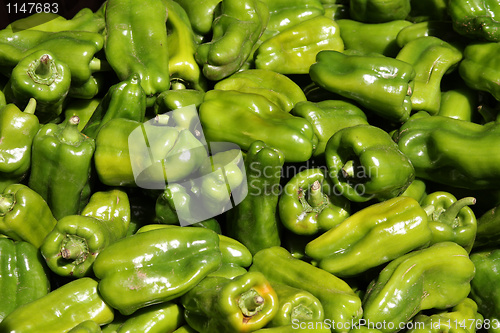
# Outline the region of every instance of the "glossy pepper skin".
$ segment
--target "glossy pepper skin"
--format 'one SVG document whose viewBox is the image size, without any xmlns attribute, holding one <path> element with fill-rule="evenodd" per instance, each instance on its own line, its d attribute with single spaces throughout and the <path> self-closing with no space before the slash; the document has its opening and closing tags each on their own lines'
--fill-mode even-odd
<svg viewBox="0 0 500 333">
<path fill-rule="evenodd" d="M 329 230 L 335 227 L 347 218 L 350 214 L 350 202 L 340 195 L 336 195 L 323 169 L 318 168 L 312 168 L 301 171 L 292 177 L 283 188 L 284 192 L 280 196 L 278 204 L 280 221 L 286 228 L 295 233 L 301 235 L 312 235 Z"/>
<path fill-rule="evenodd" d="M 168 14 L 166 4 L 162 1 L 154 1 L 140 2 L 128 0 L 112 0 L 107 2 L 105 14 L 106 34 L 104 49 L 107 60 L 120 80 L 125 80 L 135 73 L 139 75 L 141 84 L 148 99 L 148 105 L 154 104 L 154 96 L 170 88 L 169 65 L 169 56 L 166 23 Z"/>
<path fill-rule="evenodd" d="M 26 177 L 31 166 L 31 156 L 33 140 L 39 129 L 39 122 L 38 117 L 34 114 L 36 106 L 36 100 L 32 99 L 28 104 L 24 111 L 21 110 L 13 103 L 6 105 L 0 109 L 0 135 L 3 139 L 0 142 L 0 190 L 3 191 L 8 185 L 17 183 L 21 181 Z"/>
<path fill-rule="evenodd" d="M 50 282 L 43 261 L 39 255 L 37 248 L 27 242 L 21 241 L 14 241 L 10 239 L 0 238 L 0 276 L 0 285 L 2 292 L 2 302 L 0 306 L 0 322 L 10 313 L 20 306 L 24 305 L 44 296 L 50 292 Z"/>
<path fill-rule="evenodd" d="M 41 195 L 47 202 L 55 218 L 59 219 L 68 215 L 78 214 L 86 204 L 90 195 L 90 176 L 92 161 L 95 149 L 95 141 L 80 132 L 77 127 L 80 119 L 76 116 L 71 118 L 67 124 L 61 125 L 50 123 L 43 126 L 33 140 L 31 172 L 28 186 Z"/>
<path fill-rule="evenodd" d="M 325 100 L 318 102 L 304 101 L 296 104 L 291 111 L 293 115 L 302 117 L 310 122 L 315 134 L 318 138 L 318 143 L 316 148 L 313 153 L 313 156 L 324 156 L 325 147 L 329 139 L 339 130 L 345 127 L 349 127 L 363 124 L 368 125 L 366 114 L 361 109 L 354 104 L 347 101 L 337 100 Z"/>
<path fill-rule="evenodd" d="M 475 239 L 477 228 L 477 224 L 475 215 L 473 211 L 469 206 L 475 204 L 476 199 L 472 197 L 465 197 L 458 200 L 455 196 L 448 192 L 438 191 L 429 194 L 422 200 L 421 205 L 427 213 L 429 221 L 428 224 L 432 234 L 431 241 L 431 245 L 439 242 L 448 241 L 454 242 L 462 246 L 470 253 Z"/>
<path fill-rule="evenodd" d="M 262 273 L 258 272 L 250 272 L 232 279 L 220 277 L 207 277 L 181 297 L 181 302 L 185 310 L 184 315 L 187 323 L 200 333 L 219 332 L 245 332 L 254 331 L 263 327 L 276 315 L 278 308 L 278 298 L 275 291 Z"/>
<path fill-rule="evenodd" d="M 264 41 L 255 52 L 255 68 L 271 70 L 283 74 L 308 74 L 310 66 L 315 62 L 317 53 L 322 50 L 333 50 L 341 52 L 344 50 L 344 44 L 340 34 L 340 30 L 338 24 L 334 20 L 322 15 L 320 15 L 292 26 L 283 30 L 276 35 Z"/>
<path fill-rule="evenodd" d="M 343 325 L 338 324 L 339 329 L 333 329 L 337 332 L 344 331 L 339 327 L 345 327 L 353 321 L 359 320 L 362 316 L 363 312 L 360 299 L 346 282 L 331 274 L 304 261 L 293 258 L 291 254 L 285 249 L 281 247 L 271 247 L 260 251 L 254 255 L 254 261 L 249 271 L 261 271 L 271 283 L 280 283 L 284 284 L 307 291 L 319 299 L 324 309 L 324 318 Z"/>
<path fill-rule="evenodd" d="M 88 320 L 92 320 L 101 325 L 109 323 L 114 319 L 114 309 L 109 306 L 101 297 L 97 290 L 98 282 L 89 277 L 74 280 L 65 284 L 42 297 L 23 306 L 18 308 L 9 314 L 0 324 L 0 331 L 9 332 L 33 332 L 54 331 L 63 332 L 68 331 L 82 322 Z"/>
<path fill-rule="evenodd" d="M 159 94 L 155 101 L 154 110 L 154 114 L 160 114 L 180 108 L 189 106 L 194 104 L 197 110 L 203 101 L 204 96 L 204 92 L 199 90 L 193 89 L 171 89 L 163 92 Z"/>
<path fill-rule="evenodd" d="M 267 326 L 268 327 L 276 327 L 290 325 L 296 322 L 310 322 L 308 321 L 321 322 L 324 318 L 324 311 L 320 301 L 310 293 L 304 290 L 292 287 L 288 285 L 279 283 L 271 283 L 271 287 L 276 291 L 278 302 L 278 312 Z"/>
<path fill-rule="evenodd" d="M 358 21 L 370 23 L 381 23 L 396 20 L 401 20 L 406 18 L 410 12 L 411 8 L 410 0 L 390 0 L 386 1 L 372 0 L 350 0 L 349 2 L 350 14 L 351 18 Z"/>
<path fill-rule="evenodd" d="M 92 320 L 86 320 L 73 327 L 70 331 L 69 329 L 68 333 L 100 333 L 102 332 L 101 328 L 99 324 Z"/>
<path fill-rule="evenodd" d="M 281 151 L 270 146 L 261 141 L 255 141 L 250 147 L 247 153 L 245 160 L 248 188 L 248 193 L 241 203 L 229 211 L 229 219 L 227 225 L 227 235 L 243 243 L 253 255 L 262 249 L 274 246 L 279 246 L 281 242 L 279 234 L 279 224 L 277 216 L 279 193 L 276 188 L 280 181 L 281 173 L 284 162 L 283 155 Z"/>
<path fill-rule="evenodd" d="M 367 207 L 358 211 L 334 228 L 322 234 L 308 243 L 305 248 L 305 253 L 317 262 L 319 267 L 337 276 L 351 276 L 356 275 L 395 259 L 413 250 L 422 248 L 429 245 L 431 234 L 428 224 L 426 211 L 422 209 L 417 201 L 408 197 L 396 197 Z"/>
<path fill-rule="evenodd" d="M 475 267 L 464 248 L 453 242 L 442 242 L 421 250 L 411 252 L 392 261 L 381 271 L 377 279 L 370 284 L 364 299 L 364 318 L 373 323 L 380 323 L 385 321 L 386 325 L 381 331 L 386 332 L 396 332 L 400 326 L 407 322 L 421 310 L 432 309 L 445 309 L 455 306 L 468 296 L 471 289 L 471 282 L 475 273 Z"/>
<path fill-rule="evenodd" d="M 53 54 L 43 50 L 32 53 L 23 58 L 14 68 L 11 73 L 9 81 L 4 89 L 8 101 L 20 106 L 25 107 L 31 98 L 36 99 L 36 115 L 42 124 L 55 119 L 63 112 L 63 104 L 68 94 L 71 82 L 71 73 L 69 67 L 64 63 L 55 58 Z"/>
<path fill-rule="evenodd" d="M 268 8 L 265 2 L 261 0 L 222 0 L 216 11 L 215 17 L 212 24 L 213 28 L 212 38 L 210 42 L 203 43 L 196 49 L 195 59 L 202 68 L 203 75 L 208 79 L 214 81 L 220 80 L 236 72 L 243 66 L 266 27 L 269 19 L 269 13 Z"/>
<path fill-rule="evenodd" d="M 408 42 L 397 54 L 396 59 L 406 62 L 412 65 L 416 73 L 411 101 L 411 106 L 413 111 L 424 110 L 432 114 L 437 114 L 440 108 L 441 96 L 441 91 L 440 87 L 443 76 L 453 71 L 458 63 L 462 60 L 462 52 L 455 46 L 436 37 L 430 36 L 424 36 Z"/>
<path fill-rule="evenodd" d="M 500 170 L 496 161 L 496 142 L 500 129 L 496 124 L 481 125 L 474 123 L 442 116 L 430 116 L 424 112 L 417 117 L 409 120 L 401 127 L 395 136 L 395 140 L 398 144 L 400 150 L 408 157 L 415 169 L 416 176 L 422 179 L 430 180 L 435 182 L 460 188 L 475 189 L 482 189 L 495 188 L 500 180 Z M 471 142 L 474 142 L 474 154 L 470 155 Z"/>
<path fill-rule="evenodd" d="M 102 98 L 93 98 L 91 99 L 73 99 L 69 101 L 66 105 L 64 112 L 64 118 L 63 123 L 68 123 L 72 116 L 78 116 L 80 120 L 78 126 L 78 130 L 82 131 L 100 103 Z"/>
<path fill-rule="evenodd" d="M 194 31 L 200 37 L 199 39 L 201 40 L 212 31 L 212 23 L 216 15 L 217 6 L 222 0 L 202 0 L 195 2 L 188 0 L 176 0 L 184 9 L 188 16 Z"/>
<path fill-rule="evenodd" d="M 291 115 L 262 95 L 229 90 L 210 90 L 205 95 L 204 101 L 201 105 L 199 111 L 201 124 L 207 141 L 224 142 L 233 142 L 237 144 L 244 150 L 248 150 L 254 141 L 259 140 L 281 151 L 287 162 L 293 162 L 306 161 L 312 156 L 317 140 L 309 122 L 302 118 Z M 232 113 L 221 112 L 231 107 Z"/>
<path fill-rule="evenodd" d="M 412 25 L 411 21 L 403 20 L 392 20 L 388 22 L 380 23 L 365 23 L 351 19 L 342 19 L 337 20 L 340 30 L 340 35 L 344 43 L 345 49 L 356 50 L 365 53 L 378 53 L 390 57 L 395 57 L 401 48 L 397 43 L 397 37 L 400 31 L 405 28 Z"/>
<path fill-rule="evenodd" d="M 359 125 L 341 129 L 330 138 L 325 149 L 325 156 L 329 176 L 341 194 L 350 200 L 357 202 L 364 202 L 375 198 L 381 200 L 392 198 L 402 194 L 415 178 L 415 171 L 410 160 L 401 151 L 388 133 L 380 128 L 370 125 Z"/>
<path fill-rule="evenodd" d="M 45 200 L 36 192 L 27 186 L 22 184 L 13 184 L 6 187 L 0 197 L 0 234 L 5 235 L 14 240 L 25 241 L 33 245 L 38 249 L 42 244 L 44 239 L 53 229 L 57 222 Z"/>
<path fill-rule="evenodd" d="M 218 269 L 221 264 L 222 257 L 219 247 L 219 238 L 217 234 L 209 229 L 192 227 L 172 227 L 143 232 L 121 239 L 105 248 L 96 259 L 93 266 L 94 275 L 99 279 L 99 291 L 107 303 L 124 315 L 129 315 L 141 308 L 154 304 L 169 301 L 181 296 L 192 288 L 210 273 Z"/>
<path fill-rule="evenodd" d="M 461 0 L 451 0 L 448 4 L 448 13 L 453 24 L 454 30 L 460 34 L 472 39 L 477 39 L 495 42 L 500 41 L 500 23 L 498 20 L 498 16 L 500 13 L 500 4 L 496 1 L 485 1 L 471 0 L 467 1 Z"/>
<path fill-rule="evenodd" d="M 141 122 L 144 121 L 146 110 L 146 94 L 140 83 L 140 78 L 138 74 L 132 74 L 129 78 L 110 87 L 108 91 L 92 114 L 82 131 L 87 136 L 95 139 L 100 129 L 110 120 L 116 118 L 121 118 L 133 120 Z"/>
<path fill-rule="evenodd" d="M 480 328 L 483 324 L 483 316 L 479 313 L 477 304 L 470 298 L 465 298 L 465 299 L 452 308 L 450 311 L 445 311 L 430 315 L 420 314 L 414 317 L 413 322 L 420 326 L 408 330 L 408 332 L 415 333 L 430 333 L 448 331 L 446 332 L 468 333 L 472 333 L 476 332 L 476 328 Z"/>
<path fill-rule="evenodd" d="M 441 92 L 441 101 L 438 115 L 444 116 L 467 121 L 472 121 L 473 116 L 479 107 L 479 99 L 477 91 L 466 87 L 461 87 Z"/>
<path fill-rule="evenodd" d="M 492 332 L 496 332 L 500 329 L 499 325 L 500 317 L 499 319 L 500 300 L 499 289 L 498 287 L 500 283 L 499 269 L 500 261 L 500 250 L 496 249 L 490 249 L 472 253 L 470 258 L 476 269 L 476 273 L 471 283 L 471 292 L 470 296 L 477 304 L 478 310 L 484 317 L 484 318 L 489 320 L 489 327 Z"/>
<path fill-rule="evenodd" d="M 393 58 L 376 55 L 345 54 L 340 52 L 328 50 L 319 52 L 316 57 L 316 62 L 311 65 L 309 72 L 311 79 L 321 87 L 327 90 L 353 100 L 382 118 L 397 122 L 403 122 L 408 119 L 411 111 L 411 98 L 414 80 L 416 73 L 411 64 Z"/>
</svg>

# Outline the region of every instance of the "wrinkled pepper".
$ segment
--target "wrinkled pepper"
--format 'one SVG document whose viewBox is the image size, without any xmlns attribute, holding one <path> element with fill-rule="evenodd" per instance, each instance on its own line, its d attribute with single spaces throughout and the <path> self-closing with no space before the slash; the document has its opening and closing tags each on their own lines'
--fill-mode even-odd
<svg viewBox="0 0 500 333">
<path fill-rule="evenodd" d="M 43 126 L 33 140 L 31 171 L 28 186 L 41 195 L 47 202 L 54 216 L 58 220 L 65 216 L 79 213 L 90 197 L 90 179 L 92 160 L 95 149 L 95 141 L 78 131 L 79 118 L 75 115 L 67 123 L 61 125 L 50 123 Z"/>
<path fill-rule="evenodd" d="M 43 260 L 39 255 L 36 247 L 27 242 L 21 241 L 15 241 L 4 238 L 0 238 L 0 287 L 2 291 L 2 302 L 0 306 L 0 323 L 10 313 L 20 306 L 31 302 L 44 296 L 50 292 L 50 283 Z"/>
<path fill-rule="evenodd" d="M 413 250 L 428 246 L 431 236 L 426 212 L 417 201 L 409 197 L 397 197 L 367 207 L 358 211 L 335 227 L 309 242 L 305 248 L 305 252 L 308 256 L 317 261 L 319 267 L 337 276 L 351 276 L 359 274 L 397 258 Z M 398 232 L 394 232 L 397 228 Z"/>
<path fill-rule="evenodd" d="M 473 211 L 469 206 L 475 204 L 476 199 L 472 197 L 465 197 L 459 200 L 455 196 L 447 192 L 439 191 L 428 194 L 422 201 L 421 205 L 428 214 L 428 224 L 432 235 L 430 244 L 446 241 L 452 241 L 462 246 L 470 253 L 475 239 L 477 228 L 477 224 L 475 215 Z"/>
<path fill-rule="evenodd" d="M 325 155 L 329 176 L 337 188 L 337 192 L 354 202 L 364 202 L 375 198 L 381 200 L 392 198 L 397 196 L 404 192 L 415 178 L 415 171 L 408 157 L 401 151 L 388 133 L 378 127 L 370 125 L 358 125 L 341 129 L 330 138 L 326 146 Z"/>
<path fill-rule="evenodd" d="M 373 280 L 368 287 L 363 303 L 364 313 L 364 318 L 375 325 L 383 323 L 381 332 L 394 332 L 400 329 L 421 310 L 432 309 L 442 310 L 455 306 L 468 296 L 471 289 L 471 282 L 475 273 L 475 267 L 464 248 L 453 242 L 442 242 L 421 250 L 411 252 L 392 261 L 381 271 L 377 279 Z"/>
<path fill-rule="evenodd" d="M 309 72 L 311 79 L 321 87 L 355 101 L 375 114 L 385 119 L 396 122 L 403 122 L 408 119 L 411 111 L 411 96 L 416 73 L 411 64 L 393 58 L 376 55 L 345 54 L 340 52 L 328 50 L 319 52 L 316 57 L 316 62 L 311 65 Z"/>
<path fill-rule="evenodd" d="M 187 323 L 198 332 L 203 333 L 219 332 L 224 333 L 249 332 L 262 328 L 271 321 L 278 311 L 278 298 L 275 291 L 262 273 L 258 272 L 250 272 L 243 275 L 230 279 L 219 277 L 207 277 L 181 297 L 181 302 L 185 310 L 184 314 Z"/>
<path fill-rule="evenodd" d="M 0 234 L 3 234 L 14 240 L 26 241 L 34 246 L 38 249 L 42 244 L 45 238 L 53 229 L 57 222 L 45 200 L 36 192 L 27 186 L 22 184 L 13 184 L 6 187 L 0 197 Z"/>
<path fill-rule="evenodd" d="M 52 291 L 46 295 L 23 306 L 19 307 L 8 315 L 0 324 L 0 331 L 5 332 L 47 332 L 51 331 L 64 332 L 68 331 L 82 322 L 88 320 L 92 320 L 101 325 L 109 323 L 114 319 L 114 309 L 109 306 L 103 299 L 98 291 L 98 282 L 89 277 L 85 277 L 71 281 Z"/>
<path fill-rule="evenodd" d="M 95 275 L 99 280 L 99 292 L 108 304 L 124 315 L 129 315 L 141 308 L 151 305 L 172 300 L 185 294 L 208 275 L 218 269 L 221 264 L 222 257 L 219 247 L 219 238 L 217 234 L 209 229 L 193 227 L 172 227 L 143 232 L 121 239 L 105 248 L 94 261 L 93 270 Z"/>
<path fill-rule="evenodd" d="M 354 292 L 348 284 L 339 278 L 302 260 L 293 258 L 287 250 L 281 247 L 271 247 L 260 251 L 254 255 L 254 260 L 249 272 L 258 271 L 262 272 L 271 283 L 280 283 L 284 284 L 307 291 L 320 300 L 324 310 L 324 318 L 336 322 L 336 328 L 332 331 L 339 332 L 345 331 L 342 328 L 358 320 L 362 317 L 363 311 L 360 298 Z"/>
<path fill-rule="evenodd" d="M 471 39 L 477 39 L 498 42 L 500 41 L 500 23 L 498 20 L 498 15 L 500 15 L 500 5 L 497 1 L 485 0 L 487 1 L 471 0 L 449 0 L 447 6 L 447 11 L 449 15 L 455 31 Z"/>
<path fill-rule="evenodd" d="M 36 100 L 33 98 L 22 112 L 16 105 L 12 103 L 5 106 L 0 109 L 0 136 L 3 140 L 0 140 L 0 190 L 3 191 L 8 185 L 17 183 L 21 181 L 26 177 L 31 166 L 33 141 L 39 129 L 39 122 L 38 117 L 34 114 L 36 106 Z"/>
<path fill-rule="evenodd" d="M 290 179 L 284 187 L 283 192 L 279 197 L 278 208 L 280 220 L 284 227 L 297 234 L 302 235 L 312 235 L 329 230 L 336 227 L 350 215 L 350 202 L 342 196 L 335 193 L 328 179 L 325 175 L 325 171 L 320 168 L 311 168 L 299 172 Z"/>
</svg>

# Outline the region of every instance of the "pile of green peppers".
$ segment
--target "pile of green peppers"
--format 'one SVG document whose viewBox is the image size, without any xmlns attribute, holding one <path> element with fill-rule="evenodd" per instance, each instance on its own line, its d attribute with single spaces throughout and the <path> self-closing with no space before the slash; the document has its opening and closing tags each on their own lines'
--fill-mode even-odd
<svg viewBox="0 0 500 333">
<path fill-rule="evenodd" d="M 305 332 L 367 333 L 500 332 L 500 19 L 500 1 L 491 0 L 106 0 L 95 12 L 86 7 L 71 18 L 41 12 L 10 23 L 0 33 L 0 332 L 143 333 L 282 333 Z"/>
</svg>

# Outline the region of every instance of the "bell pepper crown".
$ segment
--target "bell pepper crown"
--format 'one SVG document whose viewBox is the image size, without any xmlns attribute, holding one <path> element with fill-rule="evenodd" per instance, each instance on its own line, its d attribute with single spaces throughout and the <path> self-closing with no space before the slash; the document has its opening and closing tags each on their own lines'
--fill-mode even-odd
<svg viewBox="0 0 500 333">
<path fill-rule="evenodd" d="M 165 190 L 163 196 L 172 210 L 176 213 L 181 225 L 187 225 L 197 223 L 218 215 L 230 209 L 241 202 L 247 194 L 246 175 L 241 149 L 235 144 L 227 142 L 212 142 L 206 141 L 196 108 L 194 104 L 161 114 L 146 122 L 138 124 L 128 137 L 128 144 L 133 177 L 136 185 L 140 188 Z"/>
</svg>

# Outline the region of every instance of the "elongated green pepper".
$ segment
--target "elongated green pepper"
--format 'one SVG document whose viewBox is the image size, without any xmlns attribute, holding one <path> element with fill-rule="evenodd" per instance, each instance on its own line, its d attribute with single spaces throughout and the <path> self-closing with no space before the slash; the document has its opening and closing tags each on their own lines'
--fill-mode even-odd
<svg viewBox="0 0 500 333">
<path fill-rule="evenodd" d="M 99 292 L 108 304 L 125 315 L 129 315 L 141 308 L 154 304 L 172 300 L 183 295 L 210 273 L 218 269 L 221 264 L 222 255 L 219 249 L 219 239 L 217 234 L 209 229 L 193 227 L 172 227 L 143 232 L 121 239 L 105 248 L 96 259 L 93 266 L 94 273 L 99 280 Z"/>
<path fill-rule="evenodd" d="M 36 192 L 23 184 L 12 184 L 5 188 L 4 192 L 0 196 L 0 233 L 5 235 L 15 240 L 20 240 L 28 242 L 38 248 L 41 246 L 45 238 L 53 229 L 57 222 L 45 200 Z"/>
<path fill-rule="evenodd" d="M 185 311 L 186 322 L 197 331 L 202 333 L 219 332 L 233 333 L 254 331 L 263 327 L 276 315 L 278 308 L 278 298 L 276 293 L 262 273 L 258 272 L 250 272 L 232 279 L 220 277 L 207 277 L 180 298 Z"/>
<path fill-rule="evenodd" d="M 386 323 L 381 330 L 385 332 L 394 332 L 398 330 L 421 310 L 432 309 L 445 309 L 455 306 L 468 296 L 471 289 L 471 282 L 475 273 L 475 267 L 464 248 L 452 242 L 442 242 L 425 249 L 411 252 L 392 261 L 380 272 L 379 277 L 370 284 L 364 299 L 364 318 L 374 324 Z"/>
<path fill-rule="evenodd" d="M 31 165 L 31 161 L 32 143 L 39 129 L 39 122 L 38 117 L 34 114 L 36 106 L 36 100 L 32 98 L 23 112 L 14 104 L 7 105 L 0 109 L 0 135 L 3 139 L 0 142 L 0 190 L 3 191 L 8 185 L 20 182 L 27 176 Z"/>
<path fill-rule="evenodd" d="M 98 282 L 89 277 L 74 280 L 52 291 L 46 295 L 21 307 L 19 307 L 8 315 L 0 324 L 0 331 L 5 332 L 47 332 L 51 331 L 64 332 L 68 331 L 82 322 L 88 320 L 92 320 L 101 325 L 109 323 L 114 319 L 114 310 L 103 300 L 98 292 Z"/>
<path fill-rule="evenodd" d="M 2 302 L 0 306 L 0 322 L 10 313 L 20 306 L 24 305 L 44 296 L 50 292 L 50 283 L 43 261 L 40 257 L 36 247 L 27 242 L 21 241 L 15 241 L 8 239 L 0 238 L 0 287 L 2 291 Z"/>
<path fill-rule="evenodd" d="M 87 203 L 90 193 L 90 181 L 91 165 L 95 147 L 95 141 L 78 131 L 79 118 L 75 116 L 70 119 L 66 125 L 45 124 L 35 136 L 33 143 L 31 171 L 29 181 L 29 186 L 41 195 L 47 202 L 55 218 L 59 219 L 68 215 L 78 214 Z"/>
</svg>

